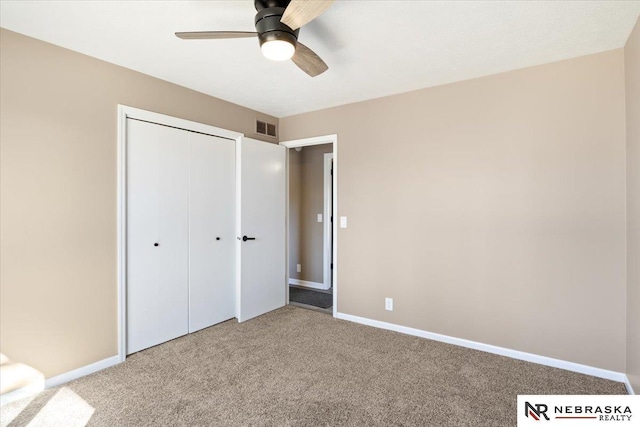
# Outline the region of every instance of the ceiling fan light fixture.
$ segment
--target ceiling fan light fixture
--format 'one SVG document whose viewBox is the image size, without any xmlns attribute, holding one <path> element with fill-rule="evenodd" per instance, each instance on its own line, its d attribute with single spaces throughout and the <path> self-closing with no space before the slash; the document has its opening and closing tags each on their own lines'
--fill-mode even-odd
<svg viewBox="0 0 640 427">
<path fill-rule="evenodd" d="M 261 49 L 264 56 L 269 59 L 275 61 L 283 61 L 288 60 L 292 58 L 295 52 L 295 46 L 287 40 L 279 40 L 270 40 L 265 42 L 261 45 Z"/>
<path fill-rule="evenodd" d="M 256 32 L 242 31 L 213 31 L 175 32 L 176 36 L 182 39 L 221 39 L 257 37 L 263 54 L 268 59 L 275 61 L 281 61 L 292 60 L 294 64 L 310 77 L 315 77 L 326 71 L 328 67 L 324 61 L 314 52 L 303 44 L 298 42 L 300 27 L 316 18 L 326 10 L 334 0 L 253 0 L 257 12 L 254 20 Z"/>
</svg>

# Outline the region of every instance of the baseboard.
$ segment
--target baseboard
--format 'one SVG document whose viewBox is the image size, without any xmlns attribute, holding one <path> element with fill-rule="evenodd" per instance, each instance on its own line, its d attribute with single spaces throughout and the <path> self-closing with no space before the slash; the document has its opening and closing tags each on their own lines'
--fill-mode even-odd
<svg viewBox="0 0 640 427">
<path fill-rule="evenodd" d="M 38 381 L 37 382 L 1 395 L 0 396 L 0 406 L 22 399 L 26 397 L 34 395 L 39 393 L 44 390 L 45 386 L 45 382 L 43 378 L 42 380 Z"/>
<path fill-rule="evenodd" d="M 45 382 L 45 388 L 47 389 L 61 385 L 76 379 L 96 372 L 120 363 L 120 357 L 116 355 L 82 367 L 76 369 L 56 376 L 48 379 Z"/>
<path fill-rule="evenodd" d="M 394 324 L 337 312 L 335 316 L 336 318 L 379 328 L 398 332 L 406 334 L 473 349 L 508 357 L 557 368 L 624 383 L 627 387 L 628 391 L 633 392 L 626 375 L 623 373 L 557 359 L 482 343 L 426 331 Z"/>
<path fill-rule="evenodd" d="M 289 284 L 299 286 L 306 287 L 314 289 L 327 290 L 327 289 L 323 283 L 314 282 L 296 279 L 290 278 L 289 280 Z"/>
<path fill-rule="evenodd" d="M 626 388 L 629 395 L 635 395 L 634 389 L 630 383 L 629 379 L 625 374 L 625 379 L 624 383 Z"/>
</svg>

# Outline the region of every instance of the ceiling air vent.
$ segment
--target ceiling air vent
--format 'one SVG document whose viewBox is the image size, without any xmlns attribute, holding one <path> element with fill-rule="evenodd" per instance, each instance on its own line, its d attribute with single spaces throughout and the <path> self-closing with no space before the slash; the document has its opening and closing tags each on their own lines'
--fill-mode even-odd
<svg viewBox="0 0 640 427">
<path fill-rule="evenodd" d="M 256 120 L 256 133 L 259 134 L 268 136 L 273 137 L 277 137 L 277 129 L 275 124 L 273 124 L 258 120 Z"/>
</svg>

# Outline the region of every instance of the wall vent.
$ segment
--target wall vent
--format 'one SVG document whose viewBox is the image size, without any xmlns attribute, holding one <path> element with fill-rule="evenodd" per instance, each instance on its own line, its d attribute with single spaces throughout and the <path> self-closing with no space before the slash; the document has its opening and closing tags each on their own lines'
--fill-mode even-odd
<svg viewBox="0 0 640 427">
<path fill-rule="evenodd" d="M 277 128 L 275 124 L 273 124 L 258 120 L 256 120 L 256 133 L 259 134 L 268 136 L 273 137 L 277 137 Z"/>
</svg>

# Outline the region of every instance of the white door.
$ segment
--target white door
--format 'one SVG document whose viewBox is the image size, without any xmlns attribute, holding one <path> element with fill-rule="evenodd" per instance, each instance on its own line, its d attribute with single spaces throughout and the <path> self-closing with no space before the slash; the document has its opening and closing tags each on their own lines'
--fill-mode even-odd
<svg viewBox="0 0 640 427">
<path fill-rule="evenodd" d="M 189 271 L 189 333 L 235 317 L 235 148 L 235 141 L 207 135 L 189 132 L 189 244 L 190 248 Z"/>
<path fill-rule="evenodd" d="M 285 305 L 286 280 L 285 265 L 285 188 L 286 184 L 285 165 L 286 150 L 284 146 L 243 138 L 237 146 L 237 184 L 239 188 L 237 223 L 238 282 L 237 319 L 242 322 Z"/>
<path fill-rule="evenodd" d="M 127 124 L 127 355 L 188 333 L 188 165 L 189 157 L 186 132 L 174 128 L 128 119 Z"/>
</svg>

